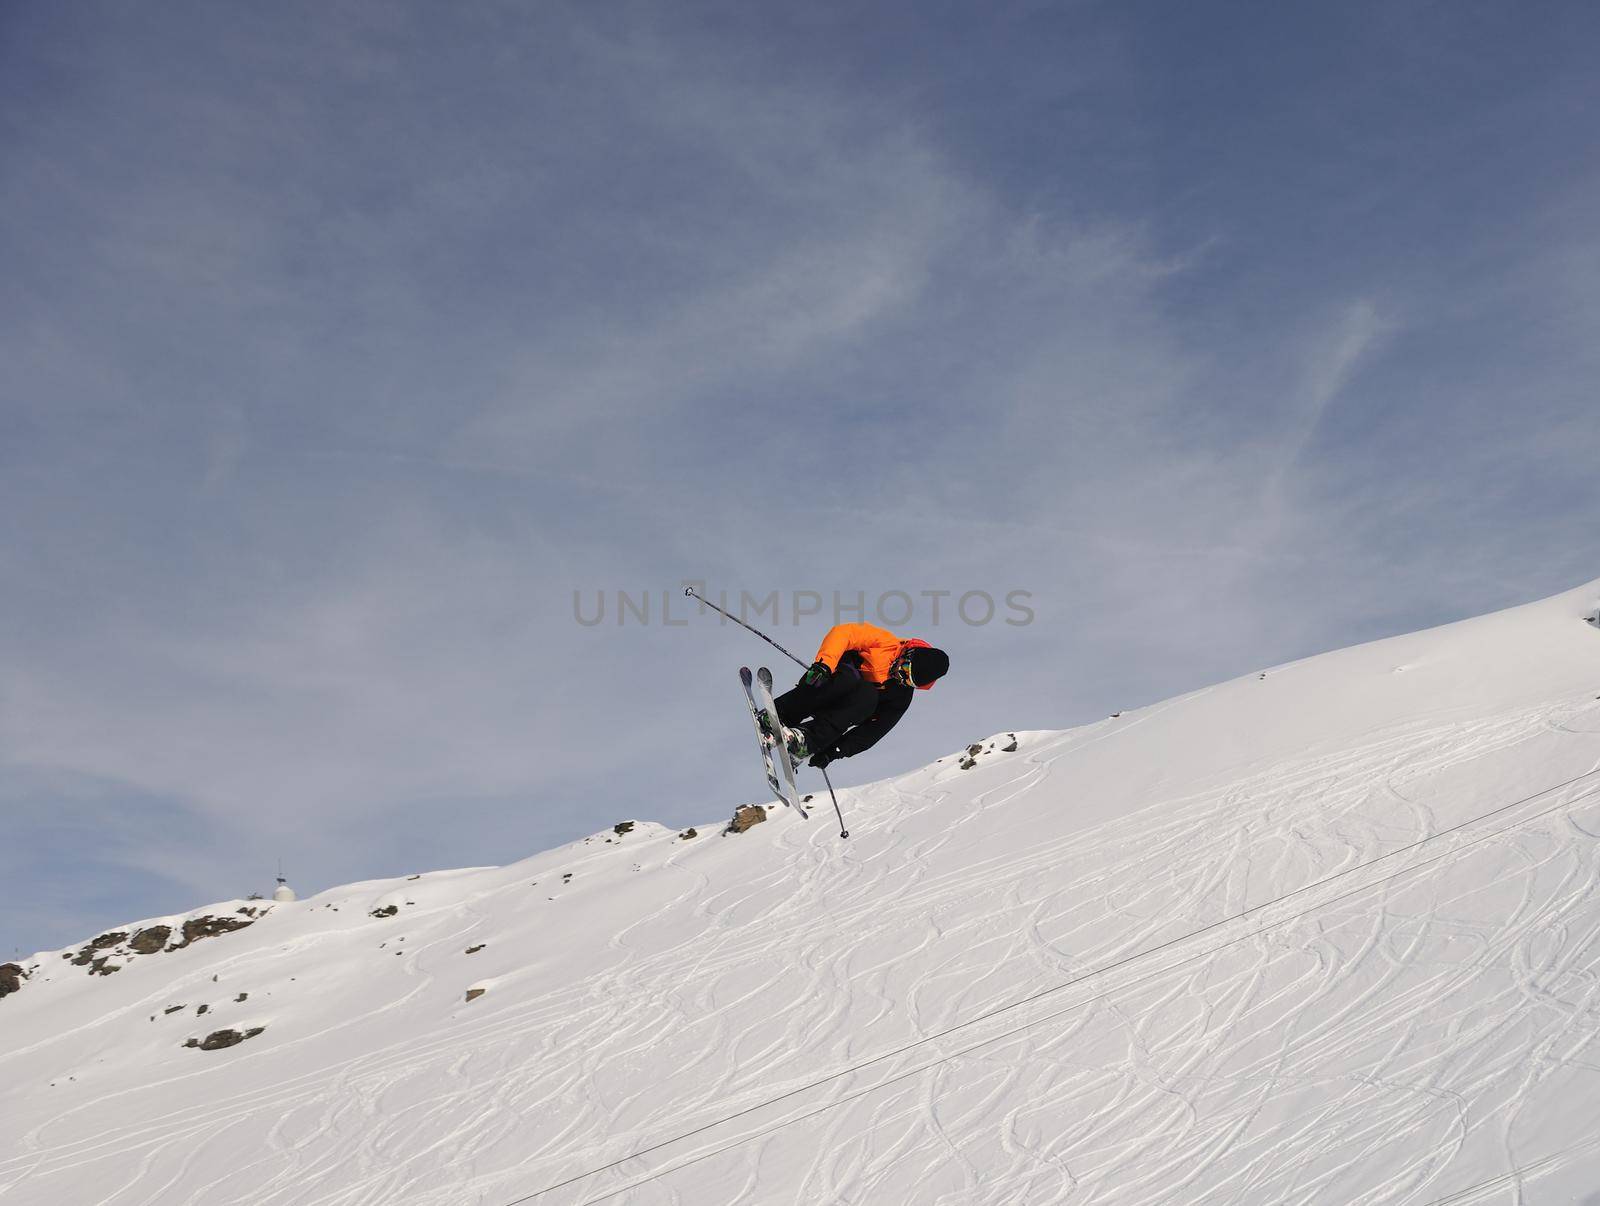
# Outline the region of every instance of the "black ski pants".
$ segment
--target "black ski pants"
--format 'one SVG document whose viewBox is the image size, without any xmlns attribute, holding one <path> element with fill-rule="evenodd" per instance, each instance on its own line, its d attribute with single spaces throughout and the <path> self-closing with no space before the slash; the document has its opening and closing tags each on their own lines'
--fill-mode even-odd
<svg viewBox="0 0 1600 1206">
<path fill-rule="evenodd" d="M 831 751 L 848 729 L 867 720 L 877 709 L 880 692 L 875 685 L 863 679 L 856 667 L 845 663 L 840 666 L 827 683 L 810 688 L 802 682 L 774 700 L 779 720 L 787 727 L 803 723 L 812 735 L 812 751 Z"/>
</svg>

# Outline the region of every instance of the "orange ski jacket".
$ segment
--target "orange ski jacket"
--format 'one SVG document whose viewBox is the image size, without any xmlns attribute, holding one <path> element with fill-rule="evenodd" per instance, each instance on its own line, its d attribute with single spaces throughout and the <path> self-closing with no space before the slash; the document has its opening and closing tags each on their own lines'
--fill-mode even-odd
<svg viewBox="0 0 1600 1206">
<path fill-rule="evenodd" d="M 837 670 L 840 658 L 848 651 L 859 655 L 862 678 L 881 686 L 888 681 L 891 668 L 906 643 L 887 630 L 865 623 L 838 624 L 830 629 L 818 650 L 814 660 L 824 663 L 830 670 Z"/>
</svg>

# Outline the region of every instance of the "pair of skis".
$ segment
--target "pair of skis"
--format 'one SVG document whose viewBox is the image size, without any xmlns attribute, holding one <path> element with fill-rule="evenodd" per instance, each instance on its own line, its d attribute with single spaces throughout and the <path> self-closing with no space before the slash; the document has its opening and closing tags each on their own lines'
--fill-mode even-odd
<svg viewBox="0 0 1600 1206">
<path fill-rule="evenodd" d="M 747 697 L 760 742 L 768 784 L 778 799 L 797 811 L 802 818 L 809 819 L 809 814 L 800 801 L 795 779 L 795 769 L 787 748 L 787 732 L 778 717 L 772 691 L 773 680 L 770 671 L 762 666 L 754 676 L 748 667 L 741 667 L 739 672 Z"/>
</svg>

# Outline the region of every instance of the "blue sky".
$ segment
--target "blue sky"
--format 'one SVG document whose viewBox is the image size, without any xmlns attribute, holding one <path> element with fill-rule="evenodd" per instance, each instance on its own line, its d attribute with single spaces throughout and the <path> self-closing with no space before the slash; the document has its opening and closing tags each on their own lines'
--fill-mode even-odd
<svg viewBox="0 0 1600 1206">
<path fill-rule="evenodd" d="M 301 890 L 440 866 L 500 863 L 634 816 L 678 825 L 713 820 L 763 793 L 733 669 L 770 651 L 731 628 L 576 624 L 573 591 L 664 591 L 690 578 L 733 592 L 1030 591 L 1031 625 L 904 624 L 951 651 L 953 673 L 881 748 L 838 769 L 846 784 L 904 770 L 996 730 L 1063 727 L 1286 659 L 1521 602 L 1600 575 L 1593 388 L 1600 337 L 1598 11 L 1583 4 L 392 5 L 36 4 L 0 12 L 0 809 L 0 955 L 63 944 L 118 922 L 268 888 L 279 856 Z M 784 618 L 774 635 L 808 657 L 824 625 Z"/>
</svg>

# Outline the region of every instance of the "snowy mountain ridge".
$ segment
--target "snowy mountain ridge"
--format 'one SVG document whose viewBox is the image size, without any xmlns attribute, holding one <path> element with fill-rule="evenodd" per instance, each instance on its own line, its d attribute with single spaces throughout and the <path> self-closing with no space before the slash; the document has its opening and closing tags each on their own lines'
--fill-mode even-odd
<svg viewBox="0 0 1600 1206">
<path fill-rule="evenodd" d="M 825 810 L 807 823 L 781 809 L 737 835 L 632 821 L 518 863 L 343 886 L 296 903 L 236 901 L 128 926 L 0 970 L 0 1202 L 302 1206 L 558 1203 L 1529 1202 L 1600 1201 L 1600 636 L 1595 583 L 1524 607 L 1283 665 L 1070 731 L 1001 733 L 922 769 L 840 794 L 854 836 L 842 843 Z"/>
</svg>

